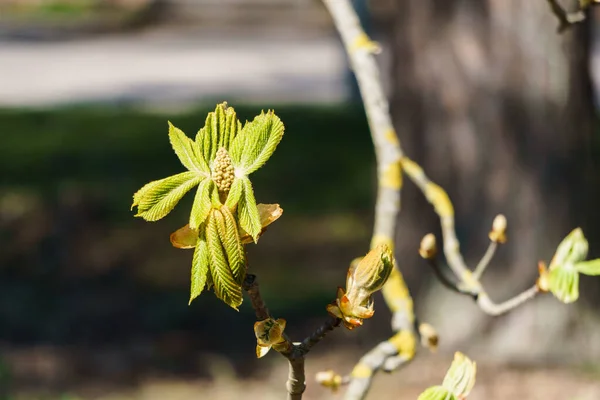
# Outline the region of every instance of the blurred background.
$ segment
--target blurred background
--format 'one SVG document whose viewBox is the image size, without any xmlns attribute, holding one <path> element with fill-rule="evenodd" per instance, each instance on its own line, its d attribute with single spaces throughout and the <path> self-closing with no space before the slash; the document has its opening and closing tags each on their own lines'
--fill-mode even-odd
<svg viewBox="0 0 600 400">
<path fill-rule="evenodd" d="M 286 125 L 286 135 L 270 162 L 252 177 L 258 202 L 281 204 L 285 213 L 249 251 L 251 271 L 259 275 L 264 296 L 274 316 L 288 319 L 287 332 L 298 341 L 320 324 L 350 261 L 369 249 L 376 184 L 376 167 L 364 112 L 338 36 L 320 0 L 0 0 L 0 399 L 234 399 L 244 393 L 248 398 L 281 399 L 288 366 L 277 354 L 255 360 L 254 314 L 246 302 L 237 314 L 207 292 L 187 307 L 191 252 L 172 248 L 168 235 L 185 223 L 191 203 L 189 195 L 167 219 L 151 224 L 132 217 L 130 196 L 146 182 L 182 171 L 167 138 L 167 119 L 193 136 L 217 102 L 229 101 L 242 120 L 250 119 L 264 108 L 274 108 Z M 600 257 L 600 139 L 595 98 L 600 67 L 595 16 L 561 36 L 556 34 L 557 22 L 544 0 L 353 0 L 368 31 L 384 48 L 378 58 L 402 146 L 449 194 L 456 206 L 457 230 L 466 259 L 473 266 L 484 253 L 493 216 L 502 212 L 509 220 L 509 242 L 500 249 L 483 280 L 494 300 L 505 300 L 530 286 L 535 279 L 538 259 L 549 261 L 557 244 L 574 227 L 581 226 L 590 242 L 591 257 Z M 564 306 L 550 296 L 542 296 L 498 319 L 485 316 L 469 299 L 450 293 L 437 282 L 416 252 L 422 235 L 439 231 L 437 218 L 420 193 L 407 181 L 398 228 L 397 257 L 414 298 L 419 318 L 436 326 L 441 337 L 437 355 L 421 352 L 411 365 L 393 374 L 377 376 L 370 399 L 414 399 L 426 387 L 440 383 L 456 349 L 478 361 L 478 380 L 472 399 L 600 399 L 600 281 L 582 276 L 582 297 L 576 305 Z M 307 362 L 307 400 L 333 397 L 311 380 L 317 371 L 331 368 L 347 373 L 362 354 L 390 335 L 389 313 L 378 295 L 375 317 L 357 331 L 336 330 L 313 351 Z"/>
</svg>

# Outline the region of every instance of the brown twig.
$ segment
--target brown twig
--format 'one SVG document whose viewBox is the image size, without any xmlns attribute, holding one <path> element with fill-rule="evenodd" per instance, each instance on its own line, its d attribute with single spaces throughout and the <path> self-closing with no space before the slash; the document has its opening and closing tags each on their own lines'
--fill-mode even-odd
<svg viewBox="0 0 600 400">
<path fill-rule="evenodd" d="M 302 341 L 297 347 L 299 352 L 304 355 L 310 351 L 312 347 L 324 338 L 328 333 L 332 331 L 340 325 L 341 319 L 330 316 L 328 319 L 311 334 Z"/>
<path fill-rule="evenodd" d="M 340 325 L 340 320 L 337 318 L 329 317 L 326 321 L 311 334 L 300 343 L 293 343 L 284 331 L 283 336 L 284 342 L 272 348 L 278 352 L 288 360 L 289 369 L 286 387 L 288 394 L 288 400 L 301 400 L 306 387 L 305 378 L 305 357 L 312 347 L 324 338 L 326 334 Z M 250 298 L 252 306 L 255 311 L 257 321 L 263 321 L 267 319 L 272 318 L 266 305 L 260 293 L 260 289 L 256 275 L 251 274 L 247 274 L 243 284 L 243 288 L 248 294 Z"/>
</svg>

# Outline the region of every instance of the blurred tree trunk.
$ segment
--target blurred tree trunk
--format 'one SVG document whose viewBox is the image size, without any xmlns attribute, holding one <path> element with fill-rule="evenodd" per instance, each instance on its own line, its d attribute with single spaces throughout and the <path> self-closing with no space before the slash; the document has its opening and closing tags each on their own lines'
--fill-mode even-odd
<svg viewBox="0 0 600 400">
<path fill-rule="evenodd" d="M 598 163 L 592 159 L 594 114 L 589 68 L 589 24 L 582 24 L 561 35 L 556 33 L 557 23 L 544 0 L 407 0 L 397 3 L 391 41 L 394 60 L 391 73 L 393 82 L 392 109 L 395 125 L 405 152 L 423 166 L 430 177 L 446 189 L 455 205 L 458 234 L 463 252 L 472 267 L 484 252 L 491 223 L 496 213 L 505 213 L 509 222 L 509 242 L 501 248 L 484 280 L 495 298 L 503 299 L 531 285 L 537 273 L 536 264 L 539 259 L 549 260 L 559 241 L 574 227 L 581 226 L 588 237 L 593 253 L 598 256 L 600 249 L 598 238 Z M 421 236 L 430 231 L 439 232 L 438 221 L 428 204 L 412 184 L 406 182 L 399 228 L 399 251 L 413 291 L 417 290 L 426 265 L 416 257 Z"/>
</svg>

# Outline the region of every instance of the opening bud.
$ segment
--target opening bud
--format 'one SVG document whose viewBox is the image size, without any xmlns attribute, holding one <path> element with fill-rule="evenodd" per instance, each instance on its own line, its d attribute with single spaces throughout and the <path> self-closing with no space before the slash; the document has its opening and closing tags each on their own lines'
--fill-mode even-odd
<svg viewBox="0 0 600 400">
<path fill-rule="evenodd" d="M 420 256 L 425 259 L 434 259 L 437 254 L 437 250 L 436 239 L 434 234 L 430 233 L 425 235 L 421 241 L 419 251 Z"/>
<path fill-rule="evenodd" d="M 506 232 L 507 225 L 507 221 L 506 217 L 502 214 L 498 214 L 495 218 L 492 225 L 492 229 L 489 234 L 489 237 L 492 242 L 497 243 L 503 244 L 507 241 Z"/>
</svg>

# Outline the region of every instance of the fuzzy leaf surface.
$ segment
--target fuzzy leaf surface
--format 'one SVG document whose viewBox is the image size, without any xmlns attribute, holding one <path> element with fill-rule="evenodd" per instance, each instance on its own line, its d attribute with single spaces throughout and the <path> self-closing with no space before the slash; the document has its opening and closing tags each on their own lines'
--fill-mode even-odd
<svg viewBox="0 0 600 400">
<path fill-rule="evenodd" d="M 240 227 L 252 237 L 255 243 L 256 243 L 262 228 L 260 214 L 257 207 L 251 183 L 247 177 L 240 178 L 244 186 L 242 195 L 238 204 L 238 214 Z"/>
<path fill-rule="evenodd" d="M 151 182 L 140 189 L 134 196 L 134 206 L 138 206 L 138 213 L 135 215 L 141 217 L 147 221 L 156 221 L 167 215 L 175 206 L 187 192 L 200 183 L 205 178 L 194 172 L 188 171 L 168 177 L 158 181 Z"/>
<path fill-rule="evenodd" d="M 204 237 L 200 237 L 197 242 L 192 261 L 191 280 L 191 284 L 189 304 L 197 297 L 201 294 L 205 287 L 209 270 L 209 257 L 207 243 Z"/>
<path fill-rule="evenodd" d="M 242 169 L 245 175 L 247 175 L 259 169 L 272 155 L 283 136 L 284 130 L 284 126 L 281 120 L 272 111 L 263 112 L 251 122 L 246 124 L 231 145 L 230 154 L 234 163 Z"/>
<path fill-rule="evenodd" d="M 202 156 L 196 143 L 191 139 L 182 131 L 174 126 L 170 121 L 169 124 L 169 138 L 174 151 L 181 162 L 188 170 L 206 174 L 210 174 L 210 170 L 205 160 Z"/>
<path fill-rule="evenodd" d="M 213 191 L 217 190 L 212 179 L 205 179 L 200 183 L 195 197 L 190 216 L 189 224 L 190 228 L 194 230 L 199 228 L 202 223 L 204 223 L 209 214 L 212 207 L 212 203 L 211 199 Z"/>
<path fill-rule="evenodd" d="M 219 222 L 218 218 L 223 216 L 219 210 L 213 209 L 209 217 L 206 232 L 206 236 L 210 261 L 210 269 L 213 282 L 215 295 L 231 307 L 237 310 L 242 302 L 242 290 L 241 285 L 237 283 L 233 276 L 225 255 L 221 242 L 219 234 L 219 229 L 217 225 Z"/>
</svg>

